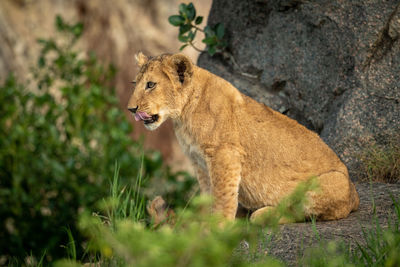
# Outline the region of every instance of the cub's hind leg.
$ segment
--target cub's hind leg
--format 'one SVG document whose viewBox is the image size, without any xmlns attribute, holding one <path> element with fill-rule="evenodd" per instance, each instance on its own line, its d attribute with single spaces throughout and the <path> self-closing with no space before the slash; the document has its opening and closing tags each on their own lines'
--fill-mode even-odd
<svg viewBox="0 0 400 267">
<path fill-rule="evenodd" d="M 283 217 L 275 207 L 271 206 L 266 206 L 255 211 L 251 216 L 252 221 L 261 223 L 272 220 L 276 218 L 280 224 L 302 221 L 314 217 L 320 220 L 335 220 L 347 217 L 351 211 L 357 210 L 359 205 L 359 198 L 354 185 L 348 178 L 347 172 L 335 171 L 331 171 L 317 176 L 317 188 L 306 192 L 306 201 L 304 206 L 304 210 L 298 211 L 291 209 L 294 213 L 294 215 L 299 212 L 305 216 Z"/>
<path fill-rule="evenodd" d="M 356 191 L 353 183 L 348 178 L 347 172 L 335 171 L 331 171 L 318 176 L 319 189 L 318 192 L 310 192 L 309 195 L 310 202 L 306 211 L 307 215 L 316 217 L 321 220 L 335 220 L 347 217 L 350 212 L 358 209 L 359 201 L 358 193 Z"/>
</svg>

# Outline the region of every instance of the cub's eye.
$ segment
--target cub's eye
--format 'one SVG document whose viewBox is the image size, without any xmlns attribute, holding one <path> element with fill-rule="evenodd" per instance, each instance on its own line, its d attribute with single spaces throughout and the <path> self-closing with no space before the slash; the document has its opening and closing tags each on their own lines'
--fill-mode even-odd
<svg viewBox="0 0 400 267">
<path fill-rule="evenodd" d="M 146 89 L 151 89 L 155 87 L 156 83 L 149 81 L 150 82 L 147 82 L 145 90 Z"/>
</svg>

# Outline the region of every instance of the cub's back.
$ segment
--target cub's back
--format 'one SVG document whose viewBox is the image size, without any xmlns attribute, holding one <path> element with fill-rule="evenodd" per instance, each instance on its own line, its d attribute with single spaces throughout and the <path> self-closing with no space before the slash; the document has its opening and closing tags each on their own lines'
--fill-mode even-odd
<svg viewBox="0 0 400 267">
<path fill-rule="evenodd" d="M 293 172 L 292 175 L 318 175 L 333 169 L 347 172 L 346 168 L 336 155 L 320 138 L 317 134 L 309 130 L 297 122 L 282 114 L 273 110 L 266 106 L 244 95 L 245 102 L 243 108 L 238 111 L 239 130 L 242 133 L 241 144 L 246 153 L 246 161 L 251 162 L 251 165 L 265 166 L 264 171 L 271 169 L 273 166 L 282 167 L 282 171 L 286 172 L 289 170 Z"/>
</svg>

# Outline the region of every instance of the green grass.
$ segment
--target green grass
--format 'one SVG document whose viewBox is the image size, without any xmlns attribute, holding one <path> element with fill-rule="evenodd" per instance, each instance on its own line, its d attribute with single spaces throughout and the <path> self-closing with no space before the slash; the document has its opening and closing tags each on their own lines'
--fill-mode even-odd
<svg viewBox="0 0 400 267">
<path fill-rule="evenodd" d="M 115 169 L 113 179 L 110 183 L 111 192 L 110 193 L 110 198 L 102 200 L 102 209 L 106 210 L 106 216 L 111 226 L 114 226 L 114 222 L 120 219 L 129 219 L 135 221 L 139 221 L 145 219 L 145 199 L 140 191 L 143 180 L 142 176 L 143 172 L 143 163 L 135 181 L 134 185 L 130 187 L 126 185 L 121 188 L 119 181 L 119 175 L 120 167 L 116 162 Z"/>
<path fill-rule="evenodd" d="M 363 152 L 360 156 L 365 175 L 362 180 L 369 181 L 386 182 L 391 183 L 395 183 L 400 181 L 400 135 L 396 135 L 385 145 L 374 145 L 369 148 Z"/>
<path fill-rule="evenodd" d="M 357 250 L 353 255 L 354 261 L 371 266 L 382 266 L 386 265 L 393 266 L 400 266 L 400 256 L 397 251 L 400 251 L 400 229 L 399 225 L 400 219 L 400 202 L 393 197 L 392 198 L 394 205 L 394 211 L 396 216 L 394 221 L 390 220 L 384 230 L 375 214 L 374 218 L 375 224 L 373 229 L 363 229 L 364 244 L 357 243 Z M 392 265 L 393 263 L 397 263 L 397 265 Z"/>
<path fill-rule="evenodd" d="M 372 219 L 373 223 L 371 228 L 362 227 L 362 233 L 363 239 L 361 242 L 355 241 L 355 247 L 351 248 L 350 244 L 340 241 L 333 241 L 327 242 L 320 236 L 315 227 L 312 227 L 319 242 L 319 247 L 306 250 L 304 259 L 302 260 L 301 265 L 306 266 L 400 266 L 400 237 L 400 205 L 399 200 L 392 197 L 394 208 L 394 220 L 389 219 L 387 225 L 381 225 L 376 214 L 374 214 Z"/>
<path fill-rule="evenodd" d="M 65 230 L 68 236 L 69 241 L 67 245 L 65 246 L 67 253 L 67 257 L 72 260 L 77 260 L 76 245 L 76 243 L 73 237 L 73 236 L 72 232 L 70 228 L 65 228 Z"/>
</svg>

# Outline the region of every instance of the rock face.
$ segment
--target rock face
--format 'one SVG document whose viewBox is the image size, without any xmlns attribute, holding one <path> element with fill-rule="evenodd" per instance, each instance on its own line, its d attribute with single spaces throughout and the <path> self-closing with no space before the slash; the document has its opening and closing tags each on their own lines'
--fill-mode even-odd
<svg viewBox="0 0 400 267">
<path fill-rule="evenodd" d="M 199 57 L 198 64 L 203 67 L 233 83 L 242 92 L 295 119 L 310 129 L 316 131 L 335 151 L 347 165 L 353 180 L 360 178 L 358 155 L 368 147 L 375 144 L 384 144 L 400 131 L 400 1 L 344 1 L 334 0 L 324 1 L 282 0 L 278 1 L 258 0 L 251 1 L 229 0 L 214 0 L 208 22 L 211 25 L 222 21 L 225 25 L 229 51 L 237 64 L 233 64 L 227 57 L 209 57 L 205 52 Z"/>
</svg>

